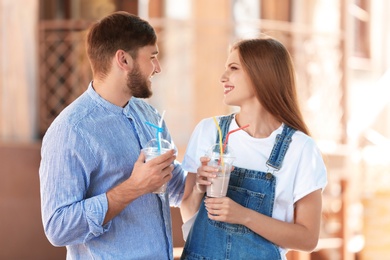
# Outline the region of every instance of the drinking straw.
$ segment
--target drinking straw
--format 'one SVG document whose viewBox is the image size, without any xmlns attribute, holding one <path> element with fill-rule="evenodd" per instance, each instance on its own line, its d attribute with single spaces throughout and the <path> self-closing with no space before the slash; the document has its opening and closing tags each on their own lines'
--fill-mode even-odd
<svg viewBox="0 0 390 260">
<path fill-rule="evenodd" d="M 249 124 L 248 123 L 247 125 L 240 127 L 236 129 L 232 130 L 228 132 L 223 145 L 223 151 L 224 153 L 227 143 L 228 139 L 230 134 L 243 129 L 249 127 Z"/>
<path fill-rule="evenodd" d="M 158 145 L 158 151 L 160 155 L 161 153 L 161 134 L 163 130 L 163 128 L 155 125 L 149 122 L 146 122 L 146 124 L 155 128 L 156 128 L 157 132 L 156 130 L 156 137 Z"/>
<path fill-rule="evenodd" d="M 157 134 L 158 135 L 157 140 L 158 140 L 158 144 L 161 150 L 161 140 L 162 126 L 164 116 L 166 111 L 164 110 L 161 117 L 158 125 L 159 127 L 160 130 L 161 128 L 160 132 L 159 130 Z M 159 151 L 161 155 L 161 151 L 159 149 Z"/>
<path fill-rule="evenodd" d="M 160 119 L 159 123 L 159 127 L 162 127 L 162 124 L 164 116 L 166 111 L 164 110 L 162 113 L 161 119 Z"/>
<path fill-rule="evenodd" d="M 223 150 L 222 137 L 222 133 L 218 123 L 215 117 L 213 117 L 213 119 L 219 133 L 219 137 L 220 151 L 220 158 L 222 166 L 224 166 L 223 155 Z"/>
<path fill-rule="evenodd" d="M 146 124 L 151 126 L 155 128 L 156 128 L 157 132 L 156 133 L 156 137 L 158 145 L 158 153 L 161 154 L 161 134 L 163 131 L 162 125 L 164 116 L 166 111 L 164 110 L 160 119 L 157 126 L 149 122 L 146 122 Z"/>
</svg>

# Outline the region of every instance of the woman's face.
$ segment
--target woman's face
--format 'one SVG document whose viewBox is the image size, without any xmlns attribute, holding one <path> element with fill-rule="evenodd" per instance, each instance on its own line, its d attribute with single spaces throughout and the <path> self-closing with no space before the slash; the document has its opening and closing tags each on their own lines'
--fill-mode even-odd
<svg viewBox="0 0 390 260">
<path fill-rule="evenodd" d="M 253 87 L 249 77 L 247 73 L 244 69 L 240 61 L 239 54 L 238 50 L 232 50 L 227 59 L 225 67 L 225 71 L 222 75 L 220 80 L 223 86 L 224 90 L 224 100 L 225 104 L 233 106 L 242 106 L 248 103 L 257 102 Z"/>
</svg>

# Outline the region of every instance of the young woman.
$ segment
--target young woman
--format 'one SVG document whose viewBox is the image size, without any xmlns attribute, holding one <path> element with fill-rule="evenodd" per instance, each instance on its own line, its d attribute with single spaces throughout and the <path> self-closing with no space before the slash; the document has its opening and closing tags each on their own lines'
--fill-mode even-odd
<svg viewBox="0 0 390 260">
<path fill-rule="evenodd" d="M 186 188 L 181 207 L 182 215 L 185 222 L 198 212 L 187 238 L 181 259 L 286 259 L 285 255 L 289 249 L 305 251 L 312 251 L 317 245 L 319 234 L 322 205 L 322 191 L 327 183 L 327 172 L 319 150 L 310 135 L 299 109 L 296 93 L 294 69 L 289 53 L 281 43 L 271 38 L 241 40 L 232 47 L 226 63 L 226 68 L 221 78 L 224 94 L 224 102 L 228 105 L 240 107 L 239 113 L 216 117 L 224 141 L 228 132 L 248 124 L 246 128 L 229 135 L 228 144 L 233 150 L 235 156 L 234 167 L 230 178 L 227 196 L 220 198 L 212 198 L 205 196 L 206 187 L 212 183 L 206 177 L 215 177 L 216 168 L 207 165 L 209 159 L 203 156 L 211 146 L 219 142 L 219 133 L 214 118 L 203 119 L 197 126 L 193 133 L 184 158 L 182 167 L 189 172 L 186 182 Z"/>
</svg>

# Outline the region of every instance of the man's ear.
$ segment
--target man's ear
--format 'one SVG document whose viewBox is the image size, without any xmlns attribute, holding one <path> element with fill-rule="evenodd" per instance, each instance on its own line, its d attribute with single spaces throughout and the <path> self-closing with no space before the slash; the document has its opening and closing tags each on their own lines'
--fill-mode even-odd
<svg viewBox="0 0 390 260">
<path fill-rule="evenodd" d="M 130 54 L 122 50 L 118 50 L 115 55 L 115 60 L 117 64 L 122 70 L 126 70 L 127 71 L 132 69 L 133 65 L 133 60 Z"/>
</svg>

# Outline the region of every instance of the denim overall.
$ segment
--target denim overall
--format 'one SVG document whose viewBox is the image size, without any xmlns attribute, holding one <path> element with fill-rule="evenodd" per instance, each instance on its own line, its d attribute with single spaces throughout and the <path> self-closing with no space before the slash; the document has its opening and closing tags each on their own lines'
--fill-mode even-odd
<svg viewBox="0 0 390 260">
<path fill-rule="evenodd" d="M 198 215 L 188 236 L 181 259 L 192 260 L 198 259 L 209 260 L 234 260 L 243 259 L 248 260 L 253 259 L 276 260 L 281 258 L 278 246 L 269 241 L 242 225 L 228 223 L 210 220 L 207 215 L 203 200 L 199 209 Z M 228 189 L 227 196 L 244 207 L 249 208 L 267 216 L 272 217 L 273 205 L 274 204 L 276 179 L 274 173 L 280 169 L 285 155 L 291 141 L 291 137 L 296 130 L 284 125 L 282 133 L 277 135 L 273 149 L 267 162 L 267 172 L 258 171 L 235 167 L 231 174 Z M 223 142 L 226 137 L 233 115 L 228 115 L 221 118 L 219 123 L 223 137 Z M 217 133 L 217 143 L 219 139 L 219 135 Z"/>
</svg>

